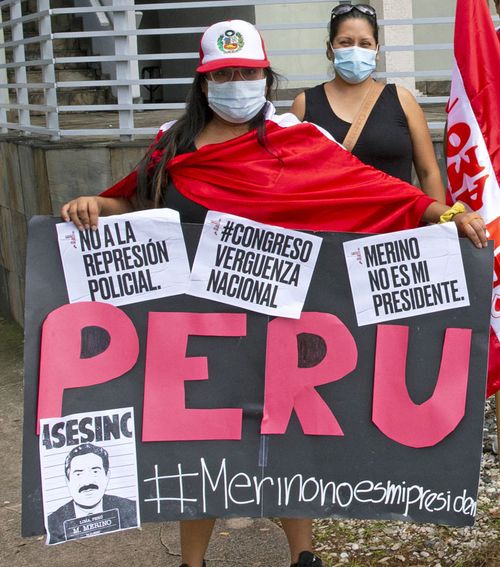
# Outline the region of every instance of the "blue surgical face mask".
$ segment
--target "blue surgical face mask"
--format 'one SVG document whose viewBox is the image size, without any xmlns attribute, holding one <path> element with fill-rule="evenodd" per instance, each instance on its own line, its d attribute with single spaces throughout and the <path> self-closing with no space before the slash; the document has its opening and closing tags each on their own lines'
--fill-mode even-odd
<svg viewBox="0 0 500 567">
<path fill-rule="evenodd" d="M 377 51 L 375 50 L 354 46 L 352 47 L 333 49 L 334 59 L 333 63 L 335 70 L 347 83 L 354 84 L 360 83 L 367 79 L 373 72 L 376 66 L 376 59 Z"/>
<path fill-rule="evenodd" d="M 265 91 L 266 93 L 266 79 L 240 81 L 228 81 L 221 84 L 207 79 L 208 92 L 207 97 L 209 106 L 215 113 L 228 122 L 237 123 L 245 123 L 255 117 L 262 108 L 266 102 Z"/>
</svg>

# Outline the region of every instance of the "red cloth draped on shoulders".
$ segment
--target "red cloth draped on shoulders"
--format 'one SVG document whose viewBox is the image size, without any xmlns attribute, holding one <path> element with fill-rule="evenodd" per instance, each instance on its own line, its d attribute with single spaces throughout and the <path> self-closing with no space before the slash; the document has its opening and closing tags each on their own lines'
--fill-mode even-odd
<svg viewBox="0 0 500 567">
<path fill-rule="evenodd" d="M 418 189 L 361 162 L 311 123 L 300 123 L 285 127 L 271 120 L 266 120 L 267 149 L 258 144 L 255 130 L 229 141 L 205 146 L 195 152 L 179 155 L 168 163 L 168 172 L 177 190 L 193 201 L 209 209 L 234 214 L 261 222 L 291 228 L 312 230 L 379 233 L 417 227 L 425 210 L 434 201 Z M 109 197 L 130 197 L 136 190 L 137 173 L 133 172 L 101 195 Z M 152 161 L 159 159 L 156 153 Z"/>
</svg>

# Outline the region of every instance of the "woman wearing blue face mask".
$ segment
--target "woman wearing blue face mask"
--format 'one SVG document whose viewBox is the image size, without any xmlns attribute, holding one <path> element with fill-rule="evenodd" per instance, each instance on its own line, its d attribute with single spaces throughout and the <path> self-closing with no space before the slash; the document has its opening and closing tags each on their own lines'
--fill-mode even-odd
<svg viewBox="0 0 500 567">
<path fill-rule="evenodd" d="M 341 143 L 357 129 L 362 128 L 352 147 L 346 146 L 360 160 L 398 178 L 411 183 L 412 164 L 414 165 L 422 190 L 430 196 L 441 202 L 445 202 L 445 192 L 424 114 L 412 94 L 402 87 L 391 84 L 383 86 L 372 78 L 379 48 L 376 13 L 373 7 L 363 4 L 340 4 L 332 9 L 327 46 L 327 58 L 333 62 L 335 78 L 327 83 L 309 89 L 297 96 L 291 110 L 299 119 L 315 123 L 323 127 Z M 353 130 L 349 131 L 358 114 L 366 113 L 367 104 L 369 114 L 364 124 L 358 119 Z"/>
</svg>

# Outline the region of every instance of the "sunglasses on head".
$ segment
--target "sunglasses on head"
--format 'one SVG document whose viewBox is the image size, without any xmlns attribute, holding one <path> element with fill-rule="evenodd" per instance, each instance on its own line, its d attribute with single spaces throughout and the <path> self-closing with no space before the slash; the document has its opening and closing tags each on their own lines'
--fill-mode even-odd
<svg viewBox="0 0 500 567">
<path fill-rule="evenodd" d="M 371 6 L 364 4 L 359 4 L 355 5 L 349 4 L 340 4 L 332 9 L 331 16 L 331 20 L 338 16 L 340 16 L 349 13 L 354 10 L 357 10 L 362 13 L 372 18 L 376 19 L 376 13 L 375 9 Z"/>
</svg>

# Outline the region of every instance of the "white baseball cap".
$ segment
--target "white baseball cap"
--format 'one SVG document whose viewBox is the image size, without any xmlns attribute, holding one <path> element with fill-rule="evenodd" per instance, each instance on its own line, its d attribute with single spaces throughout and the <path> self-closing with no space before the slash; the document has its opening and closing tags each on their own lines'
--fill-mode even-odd
<svg viewBox="0 0 500 567">
<path fill-rule="evenodd" d="M 270 66 L 261 35 L 253 25 L 243 20 L 228 20 L 214 24 L 207 29 L 202 37 L 200 47 L 200 63 L 197 69 L 198 72 L 208 72 L 227 67 L 258 67 L 262 68 Z"/>
</svg>

